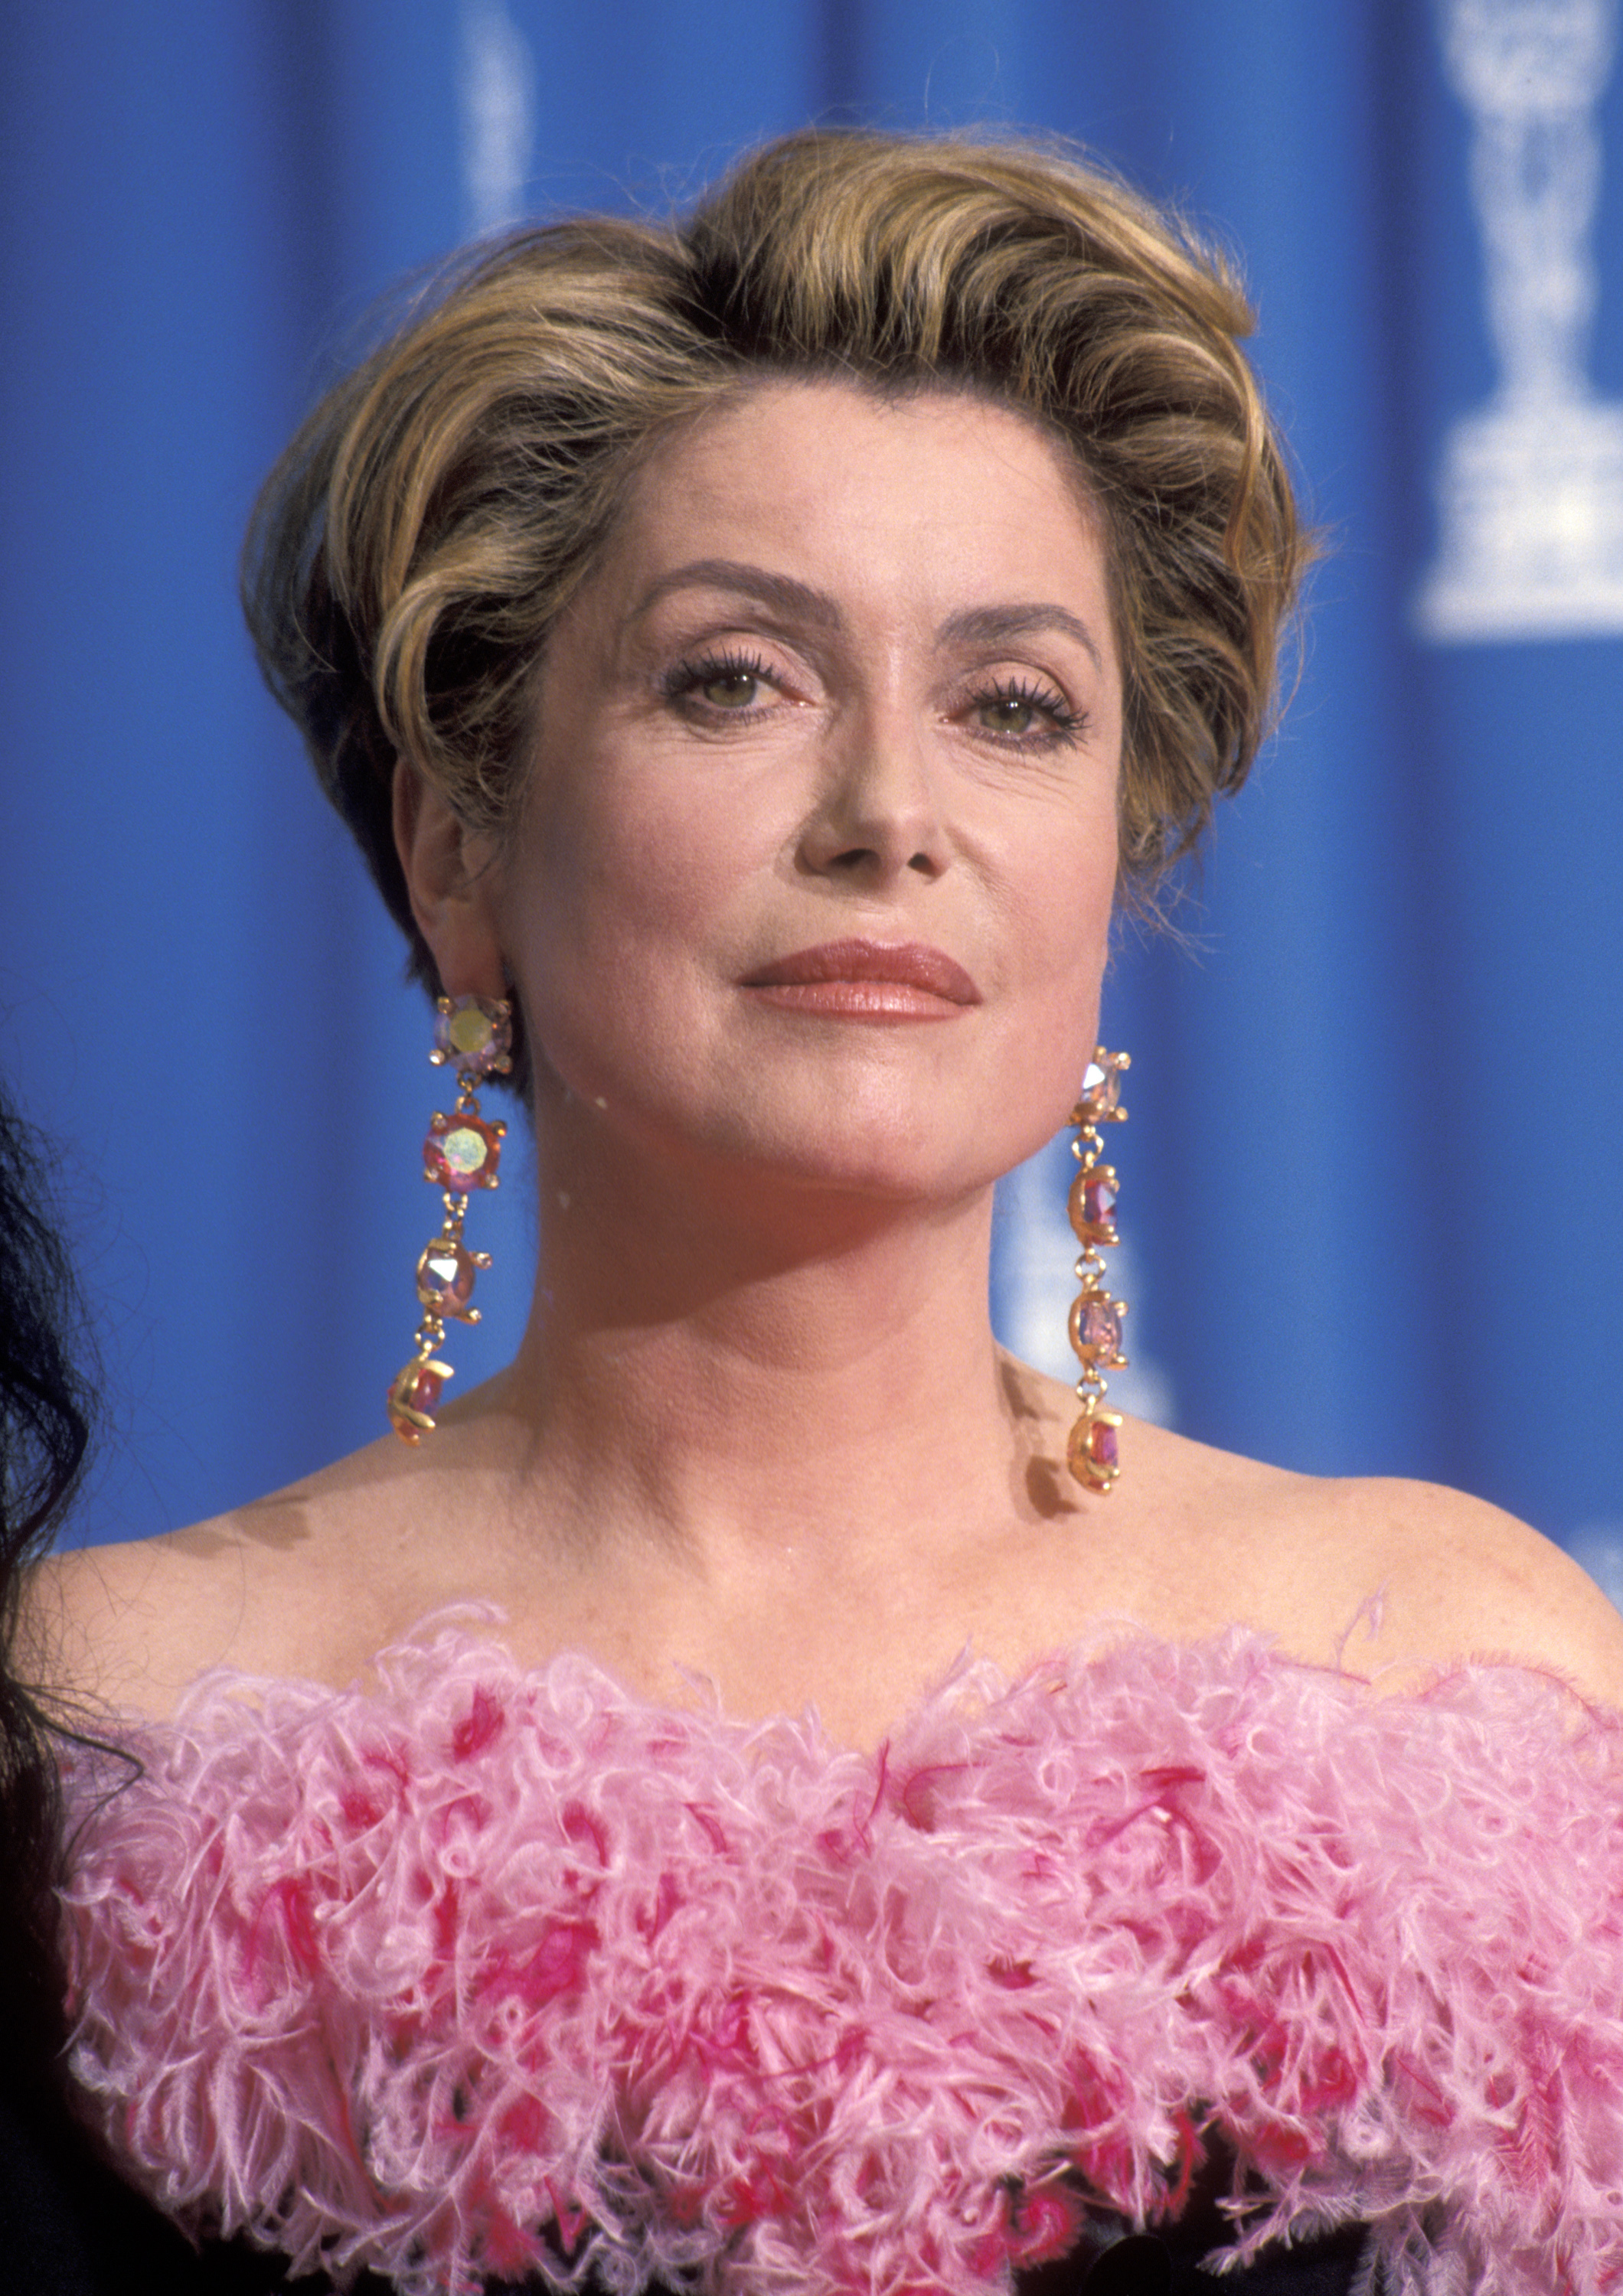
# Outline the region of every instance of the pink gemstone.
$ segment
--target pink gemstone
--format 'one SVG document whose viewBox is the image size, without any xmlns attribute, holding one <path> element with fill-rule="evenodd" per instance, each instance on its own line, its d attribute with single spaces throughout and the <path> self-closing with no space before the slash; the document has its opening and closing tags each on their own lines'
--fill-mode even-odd
<svg viewBox="0 0 1623 2296">
<path fill-rule="evenodd" d="M 506 1125 L 494 1125 L 470 1115 L 435 1116 L 424 1145 L 424 1177 L 453 1193 L 495 1185 L 500 1153 L 500 1142 Z"/>
<path fill-rule="evenodd" d="M 1120 1315 L 1116 1304 L 1101 1295 L 1085 1295 L 1075 1302 L 1072 1316 L 1071 1334 L 1074 1349 L 1083 1361 L 1106 1361 L 1113 1364 L 1119 1356 L 1122 1335 Z"/>
<path fill-rule="evenodd" d="M 1084 1216 L 1091 1225 L 1100 1226 L 1108 1223 L 1118 1199 L 1118 1186 L 1108 1168 L 1101 1168 L 1087 1177 L 1083 1193 Z"/>
<path fill-rule="evenodd" d="M 425 1413 L 432 1412 L 441 1394 L 444 1382 L 441 1375 L 424 1367 L 409 1384 L 405 1398 L 411 1407 Z"/>
<path fill-rule="evenodd" d="M 1118 1194 L 1116 1172 L 1110 1165 L 1102 1164 L 1078 1172 L 1073 1182 L 1067 1208 L 1073 1230 L 1083 1244 L 1114 1243 L 1117 1238 L 1111 1218 Z"/>
<path fill-rule="evenodd" d="M 437 1404 L 444 1385 L 444 1375 L 424 1364 L 407 1366 L 390 1389 L 390 1402 L 404 1409 L 431 1415 Z"/>
<path fill-rule="evenodd" d="M 474 1288 L 477 1268 L 473 1255 L 458 1243 L 437 1240 L 423 1252 L 416 1267 L 416 1292 L 420 1302 L 440 1315 L 464 1318 Z"/>
<path fill-rule="evenodd" d="M 1074 1478 L 1085 1488 L 1098 1493 L 1108 1491 L 1118 1472 L 1117 1414 L 1101 1411 L 1096 1415 L 1091 1403 L 1071 1428 L 1067 1447 L 1067 1463 Z"/>
</svg>

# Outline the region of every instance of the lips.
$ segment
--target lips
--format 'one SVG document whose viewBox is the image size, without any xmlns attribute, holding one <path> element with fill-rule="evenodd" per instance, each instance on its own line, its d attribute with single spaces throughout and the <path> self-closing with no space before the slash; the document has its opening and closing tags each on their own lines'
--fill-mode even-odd
<svg viewBox="0 0 1623 2296">
<path fill-rule="evenodd" d="M 770 993 L 770 1002 L 800 1009 L 861 1017 L 943 1017 L 981 1002 L 980 993 L 966 970 L 937 947 L 919 943 L 886 943 L 853 939 L 819 945 L 777 959 L 750 973 L 742 984 L 745 988 Z"/>
</svg>

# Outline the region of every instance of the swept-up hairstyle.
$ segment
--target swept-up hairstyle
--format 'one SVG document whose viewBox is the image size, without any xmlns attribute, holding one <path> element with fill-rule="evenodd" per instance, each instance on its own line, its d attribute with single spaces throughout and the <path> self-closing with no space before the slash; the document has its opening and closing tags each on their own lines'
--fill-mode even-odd
<svg viewBox="0 0 1623 2296">
<path fill-rule="evenodd" d="M 413 922 L 391 831 L 390 783 L 403 755 L 475 826 L 499 831 L 512 820 L 521 785 L 535 667 L 555 619 L 595 562 L 632 475 L 669 427 L 762 376 L 840 376 L 886 393 L 960 388 L 1026 413 L 1070 449 L 1105 524 L 1126 708 L 1121 822 L 1124 882 L 1142 892 L 1207 824 L 1215 795 L 1240 786 L 1266 726 L 1280 640 L 1306 554 L 1281 453 L 1240 340 L 1254 322 L 1224 259 L 1116 179 L 1068 152 L 1026 144 L 808 131 L 752 154 L 687 217 L 664 225 L 596 217 L 525 230 L 472 252 L 440 280 L 400 329 L 317 406 L 266 484 L 248 538 L 244 590 L 250 623 L 268 683 L 300 725 L 324 788 L 350 824 L 428 983 L 434 967 Z"/>
</svg>

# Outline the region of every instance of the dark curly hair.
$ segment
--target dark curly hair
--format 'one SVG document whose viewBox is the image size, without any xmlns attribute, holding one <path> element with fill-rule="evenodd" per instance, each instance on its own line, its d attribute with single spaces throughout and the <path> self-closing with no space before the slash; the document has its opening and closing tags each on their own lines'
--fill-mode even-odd
<svg viewBox="0 0 1623 2296">
<path fill-rule="evenodd" d="M 0 1095 L 0 1840 L 5 1844 L 5 1872 L 0 1891 L 0 2057 L 10 2068 L 36 2067 L 43 2079 L 65 2038 L 63 1994 L 56 1949 L 55 1890 L 63 1860 L 61 1796 L 50 1723 L 37 1692 L 16 1677 L 12 1664 L 27 1567 L 47 1546 L 81 1480 L 94 1416 L 91 1388 L 75 1353 L 84 1341 L 84 1318 L 69 1259 L 46 1210 L 42 1179 L 49 1160 L 44 1144 Z"/>
</svg>

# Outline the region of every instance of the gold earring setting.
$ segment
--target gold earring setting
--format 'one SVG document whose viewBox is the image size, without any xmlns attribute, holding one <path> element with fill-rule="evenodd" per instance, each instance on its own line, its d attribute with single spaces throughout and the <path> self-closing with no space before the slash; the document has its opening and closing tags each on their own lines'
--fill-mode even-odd
<svg viewBox="0 0 1623 2296">
<path fill-rule="evenodd" d="M 1118 1194 L 1117 1172 L 1102 1157 L 1101 1125 L 1125 1122 L 1128 1111 L 1119 1104 L 1120 1076 L 1131 1064 L 1131 1056 L 1099 1046 L 1084 1077 L 1082 1095 L 1069 1120 L 1081 1128 L 1071 1150 L 1080 1165 L 1067 1199 L 1070 1223 L 1082 1249 L 1075 1271 L 1081 1291 L 1070 1311 L 1069 1339 L 1082 1369 L 1075 1390 L 1081 1408 L 1067 1441 L 1067 1465 L 1074 1479 L 1090 1492 L 1108 1494 L 1119 1475 L 1118 1439 L 1123 1415 L 1104 1407 L 1107 1371 L 1128 1367 L 1120 1349 L 1126 1304 L 1108 1292 L 1100 1250 L 1119 1242 L 1113 1215 Z"/>
<path fill-rule="evenodd" d="M 491 1266 L 489 1253 L 466 1249 L 463 1227 L 472 1190 L 495 1188 L 506 1123 L 482 1118 L 474 1086 L 487 1077 L 511 1070 L 511 1005 L 508 1000 L 463 996 L 438 999 L 434 1044 L 428 1056 L 433 1065 L 454 1067 L 459 1083 L 455 1110 L 433 1114 L 423 1147 L 424 1180 L 441 1189 L 445 1217 L 440 1231 L 419 1255 L 416 1273 L 416 1298 L 425 1312 L 416 1332 L 416 1350 L 391 1383 L 387 1398 L 390 1421 L 400 1438 L 414 1445 L 436 1424 L 433 1413 L 453 1367 L 437 1357 L 448 1317 L 470 1324 L 480 1321 L 480 1310 L 470 1304 L 477 1274 Z"/>
</svg>

